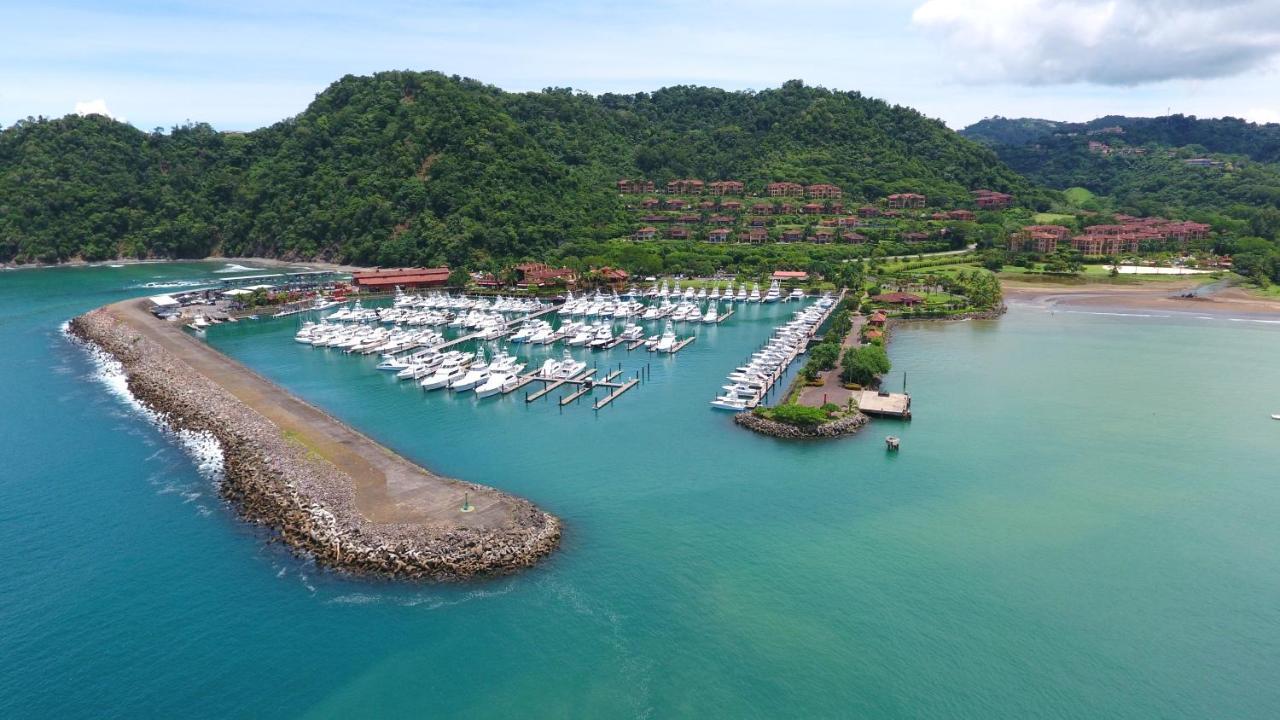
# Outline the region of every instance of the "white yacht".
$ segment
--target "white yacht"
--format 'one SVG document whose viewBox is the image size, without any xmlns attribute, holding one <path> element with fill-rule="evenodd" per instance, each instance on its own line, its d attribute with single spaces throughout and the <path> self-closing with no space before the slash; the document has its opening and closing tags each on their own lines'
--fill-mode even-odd
<svg viewBox="0 0 1280 720">
<path fill-rule="evenodd" d="M 718 396 L 709 404 L 714 408 L 740 412 L 748 409 L 747 401 L 737 396 L 726 395 L 722 396 Z"/>
<path fill-rule="evenodd" d="M 438 368 L 420 381 L 421 387 L 426 390 L 433 390 L 442 388 L 466 374 L 466 366 L 468 361 L 455 356 L 444 360 Z"/>
<path fill-rule="evenodd" d="M 476 351 L 475 357 L 467 371 L 460 377 L 455 379 L 448 384 L 449 388 L 456 391 L 463 391 L 471 389 L 480 384 L 489 377 L 490 372 L 483 348 L 479 347 Z"/>
<path fill-rule="evenodd" d="M 758 283 L 755 283 L 747 299 L 748 302 L 760 302 L 762 298 L 760 290 Z"/>
<path fill-rule="evenodd" d="M 608 323 L 601 323 L 595 332 L 594 337 L 589 341 L 589 346 L 593 348 L 602 348 L 612 342 L 614 338 L 612 330 Z"/>
<path fill-rule="evenodd" d="M 778 302 L 781 298 L 781 291 L 779 281 L 775 280 L 770 284 L 770 286 L 762 301 L 768 303 Z"/>
<path fill-rule="evenodd" d="M 575 360 L 566 348 L 560 361 L 553 377 L 557 379 L 566 379 L 573 378 L 586 369 L 587 363 Z"/>
<path fill-rule="evenodd" d="M 701 322 L 705 324 L 718 324 L 719 318 L 717 303 L 712 302 L 705 313 L 701 318 Z"/>
<path fill-rule="evenodd" d="M 739 288 L 735 297 L 735 301 L 740 302 L 747 302 L 749 298 L 748 292 L 745 283 L 740 283 Z"/>
<path fill-rule="evenodd" d="M 676 336 L 674 331 L 672 321 L 667 321 L 663 334 L 659 339 L 655 347 L 656 352 L 672 352 L 676 342 Z"/>
</svg>

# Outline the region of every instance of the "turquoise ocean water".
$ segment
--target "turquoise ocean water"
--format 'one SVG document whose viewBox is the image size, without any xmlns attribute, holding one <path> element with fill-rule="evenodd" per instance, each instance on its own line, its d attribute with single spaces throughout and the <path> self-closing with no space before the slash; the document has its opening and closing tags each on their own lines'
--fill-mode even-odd
<svg viewBox="0 0 1280 720">
<path fill-rule="evenodd" d="M 434 471 L 497 486 L 529 498 L 567 523 L 562 550 L 529 573 L 464 585 L 398 585 L 349 579 L 318 570 L 235 518 L 183 448 L 106 390 L 88 356 L 59 334 L 62 321 L 107 301 L 159 291 L 145 283 L 209 279 L 217 263 L 0 272 L 0 345 L 4 350 L 0 438 L 0 717 L 465 717 L 1274 718 L 1280 713 L 1280 421 L 1280 325 L 1248 320 L 1091 314 L 1016 305 L 1002 321 L 923 325 L 898 331 L 891 346 L 896 386 L 905 370 L 917 417 L 908 425 L 878 420 L 859 437 L 822 444 L 784 444 L 738 430 L 706 405 L 726 371 L 746 356 L 793 307 L 751 307 L 671 359 L 617 350 L 595 357 L 630 371 L 651 362 L 652 379 L 605 410 L 425 393 L 370 369 L 374 361 L 293 344 L 294 320 L 242 323 L 210 330 L 209 342 Z M 883 436 L 901 435 L 902 453 L 885 454 Z"/>
</svg>

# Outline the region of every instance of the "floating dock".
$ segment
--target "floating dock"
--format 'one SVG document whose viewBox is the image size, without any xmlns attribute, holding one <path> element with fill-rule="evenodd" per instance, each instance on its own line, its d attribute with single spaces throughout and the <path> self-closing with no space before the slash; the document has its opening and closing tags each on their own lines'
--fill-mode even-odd
<svg viewBox="0 0 1280 720">
<path fill-rule="evenodd" d="M 907 419 L 911 419 L 911 399 L 910 394 L 881 392 L 869 390 L 863 390 L 858 399 L 858 409 L 867 415 Z"/>
</svg>

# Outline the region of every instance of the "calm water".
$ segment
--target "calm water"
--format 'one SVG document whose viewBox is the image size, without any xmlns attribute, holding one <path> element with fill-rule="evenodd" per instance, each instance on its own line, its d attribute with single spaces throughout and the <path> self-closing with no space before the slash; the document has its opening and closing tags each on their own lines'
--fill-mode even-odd
<svg viewBox="0 0 1280 720">
<path fill-rule="evenodd" d="M 427 394 L 371 370 L 373 362 L 291 343 L 294 320 L 239 324 L 211 330 L 211 342 L 429 468 L 523 494 L 567 521 L 563 550 L 531 573 L 466 586 L 399 586 L 337 578 L 291 556 L 234 517 L 182 449 L 95 382 L 92 362 L 59 334 L 59 324 L 80 311 L 122 297 L 153 292 L 141 283 L 204 277 L 216 264 L 0 272 L 0 341 L 5 349 L 0 462 L 0 713 L 4 717 L 416 716 L 421 717 L 756 717 L 999 718 L 1057 717 L 1272 718 L 1280 714 L 1280 522 L 1280 422 L 1280 324 L 1079 314 L 1018 307 L 1000 322 L 925 326 L 898 332 L 891 350 L 898 384 L 905 369 L 918 416 L 910 425 L 879 421 L 860 437 L 826 444 L 787 445 L 738 431 L 706 405 L 724 375 L 793 307 L 750 308 L 672 359 L 618 350 L 597 357 L 631 370 L 652 361 L 652 379 L 597 415 L 588 407 Z M 902 454 L 886 455 L 881 438 L 902 435 Z"/>
</svg>

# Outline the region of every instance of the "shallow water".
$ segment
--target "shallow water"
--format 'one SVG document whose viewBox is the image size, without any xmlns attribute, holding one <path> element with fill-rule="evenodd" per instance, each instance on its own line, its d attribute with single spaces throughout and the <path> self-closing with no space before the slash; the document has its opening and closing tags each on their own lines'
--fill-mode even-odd
<svg viewBox="0 0 1280 720">
<path fill-rule="evenodd" d="M 632 372 L 650 362 L 652 379 L 597 414 L 587 406 L 428 394 L 371 369 L 375 361 L 293 344 L 294 318 L 211 329 L 211 343 L 431 469 L 519 493 L 566 520 L 563 548 L 532 572 L 468 585 L 397 585 L 352 580 L 314 569 L 233 516 L 184 449 L 96 381 L 93 361 L 57 330 L 73 314 L 159 283 L 214 278 L 222 263 L 38 270 L 0 274 L 0 337 L 7 351 L 0 504 L 0 710 L 5 717 L 226 716 L 923 717 L 1275 717 L 1280 709 L 1274 670 L 1280 658 L 1279 424 L 1267 416 L 1280 410 L 1280 328 L 1265 323 L 1054 312 L 1017 304 L 1003 320 L 903 327 L 892 341 L 893 387 L 906 378 L 917 416 L 910 424 L 876 421 L 859 437 L 821 444 L 787 444 L 742 432 L 706 405 L 724 376 L 794 307 L 751 307 L 671 359 L 617 349 L 594 357 Z M 901 435 L 902 453 L 885 454 L 882 437 Z"/>
</svg>

